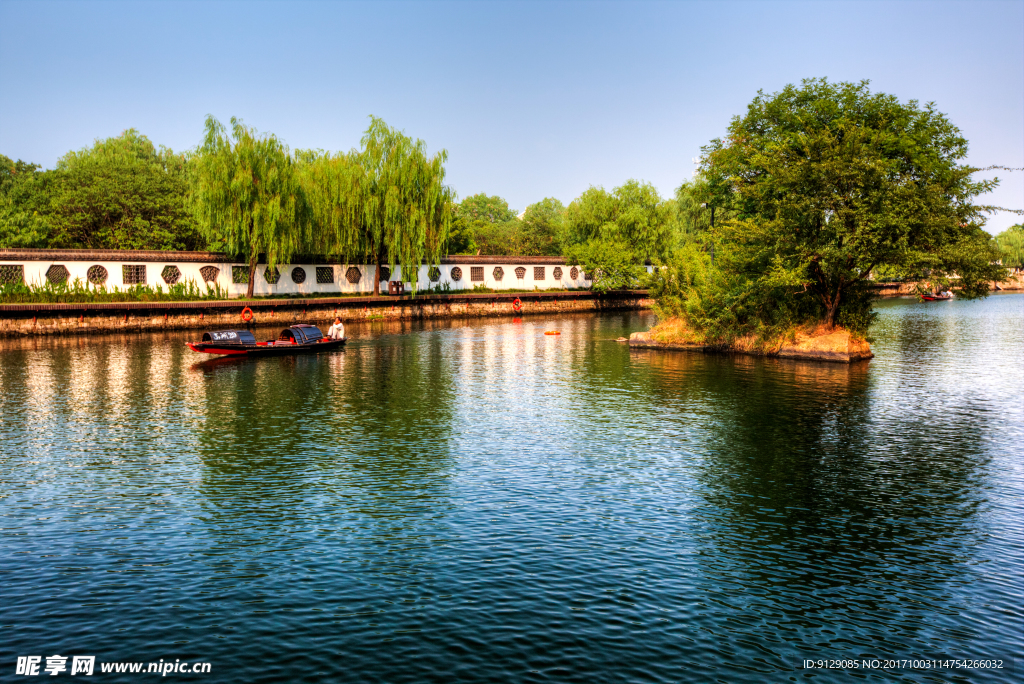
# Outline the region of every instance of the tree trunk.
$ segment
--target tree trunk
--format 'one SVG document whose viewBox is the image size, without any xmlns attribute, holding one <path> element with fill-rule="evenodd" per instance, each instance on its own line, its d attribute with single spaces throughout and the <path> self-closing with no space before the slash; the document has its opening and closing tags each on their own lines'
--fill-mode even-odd
<svg viewBox="0 0 1024 684">
<path fill-rule="evenodd" d="M 257 264 L 255 259 L 250 259 L 248 284 L 247 291 L 247 298 L 252 298 L 254 293 L 255 276 Z"/>
<path fill-rule="evenodd" d="M 840 289 L 828 303 L 827 308 L 827 321 L 830 327 L 835 328 L 841 296 L 841 291 Z"/>
<path fill-rule="evenodd" d="M 373 296 L 379 296 L 380 292 L 380 280 L 382 264 L 379 255 L 375 258 L 376 264 L 374 277 Z"/>
</svg>

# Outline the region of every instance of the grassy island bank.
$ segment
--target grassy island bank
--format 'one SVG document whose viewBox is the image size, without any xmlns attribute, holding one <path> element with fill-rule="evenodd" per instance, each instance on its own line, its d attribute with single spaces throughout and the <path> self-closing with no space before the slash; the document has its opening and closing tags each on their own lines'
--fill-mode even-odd
<svg viewBox="0 0 1024 684">
<path fill-rule="evenodd" d="M 753 334 L 744 335 L 728 342 L 708 343 L 688 329 L 684 320 L 677 318 L 671 318 L 660 322 L 649 331 L 633 333 L 629 339 L 630 347 L 652 349 L 717 353 L 736 353 L 749 355 L 848 363 L 873 358 L 870 345 L 863 335 L 837 327 L 830 328 L 826 325 L 802 326 L 781 335 L 766 339 Z"/>
</svg>

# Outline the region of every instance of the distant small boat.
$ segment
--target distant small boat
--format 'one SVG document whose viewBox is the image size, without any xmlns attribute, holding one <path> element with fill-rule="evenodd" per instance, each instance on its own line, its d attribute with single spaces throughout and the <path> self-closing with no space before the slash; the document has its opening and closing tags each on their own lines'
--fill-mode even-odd
<svg viewBox="0 0 1024 684">
<path fill-rule="evenodd" d="M 923 301 L 944 301 L 953 299 L 953 294 L 946 292 L 942 293 L 935 293 L 921 294 L 920 297 Z"/>
<path fill-rule="evenodd" d="M 257 342 L 253 333 L 248 330 L 233 330 L 210 332 L 204 334 L 201 342 L 190 342 L 186 345 L 195 352 L 227 356 L 270 356 L 325 351 L 339 348 L 345 344 L 348 338 L 336 339 L 324 338 L 320 329 L 313 325 L 298 324 L 283 330 L 277 339 Z"/>
</svg>

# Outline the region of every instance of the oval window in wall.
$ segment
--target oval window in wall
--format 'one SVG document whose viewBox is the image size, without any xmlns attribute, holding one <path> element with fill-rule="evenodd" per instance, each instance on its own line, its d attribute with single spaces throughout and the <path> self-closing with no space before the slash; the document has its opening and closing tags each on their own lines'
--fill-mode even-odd
<svg viewBox="0 0 1024 684">
<path fill-rule="evenodd" d="M 291 278 L 294 284 L 300 284 L 304 282 L 306 278 L 306 274 L 305 270 L 301 267 L 296 267 L 292 268 L 291 274 Z"/>
<path fill-rule="evenodd" d="M 451 271 L 451 277 L 453 281 L 460 281 L 462 277 L 462 272 L 461 268 L 456 266 Z"/>
</svg>

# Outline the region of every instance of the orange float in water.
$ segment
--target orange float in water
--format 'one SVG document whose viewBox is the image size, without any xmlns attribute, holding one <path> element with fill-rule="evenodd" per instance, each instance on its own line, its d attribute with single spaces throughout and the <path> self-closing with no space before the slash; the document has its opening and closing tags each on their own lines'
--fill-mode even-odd
<svg viewBox="0 0 1024 684">
<path fill-rule="evenodd" d="M 560 332 L 558 331 L 545 331 L 544 335 L 560 335 Z"/>
</svg>

